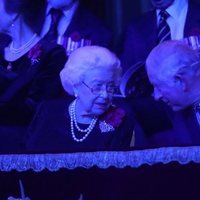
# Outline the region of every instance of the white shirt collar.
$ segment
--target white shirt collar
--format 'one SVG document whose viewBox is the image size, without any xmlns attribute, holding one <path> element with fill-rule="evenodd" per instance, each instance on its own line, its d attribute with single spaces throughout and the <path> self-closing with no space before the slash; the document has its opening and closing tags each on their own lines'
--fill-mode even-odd
<svg viewBox="0 0 200 200">
<path fill-rule="evenodd" d="M 64 10 L 63 11 L 63 15 L 68 18 L 72 18 L 72 17 L 76 10 L 78 6 L 79 2 L 80 1 L 76 1 L 72 6 L 70 9 Z"/>
<path fill-rule="evenodd" d="M 63 15 L 67 17 L 70 16 L 74 15 L 73 14 L 76 10 L 79 4 L 79 0 L 76 0 L 78 1 L 74 2 L 71 8 L 66 10 L 63 10 Z M 50 4 L 48 4 L 47 7 L 46 11 L 46 15 L 47 15 L 51 12 L 50 11 L 52 8 Z"/>
<path fill-rule="evenodd" d="M 50 11 L 52 7 L 51 8 L 50 4 L 48 4 L 46 10 L 46 16 L 50 14 Z"/>
<path fill-rule="evenodd" d="M 175 19 L 179 18 L 180 14 L 180 12 L 188 8 L 188 0 L 174 0 L 174 1 L 171 6 L 170 6 L 166 9 L 165 9 L 170 15 L 172 17 Z M 159 16 L 160 9 L 158 9 L 156 10 L 157 16 Z"/>
<path fill-rule="evenodd" d="M 57 31 L 58 29 L 58 36 L 63 36 L 69 25 L 71 21 L 78 6 L 78 2 L 79 3 L 77 0 L 76 2 L 74 2 L 71 8 L 66 10 L 63 10 L 63 15 L 60 20 L 58 24 Z"/>
<path fill-rule="evenodd" d="M 170 15 L 171 16 L 176 19 L 179 18 L 180 14 L 180 12 L 181 12 L 186 9 L 187 9 L 188 5 L 188 0 L 175 0 L 173 4 L 166 9 L 166 10 Z"/>
</svg>

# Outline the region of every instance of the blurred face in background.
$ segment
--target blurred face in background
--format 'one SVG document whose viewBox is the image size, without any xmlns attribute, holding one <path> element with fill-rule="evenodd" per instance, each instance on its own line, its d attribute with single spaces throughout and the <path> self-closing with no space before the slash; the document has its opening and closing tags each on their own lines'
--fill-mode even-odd
<svg viewBox="0 0 200 200">
<path fill-rule="evenodd" d="M 48 5 L 49 3 L 50 7 L 57 9 L 62 9 L 60 10 L 68 9 L 72 6 L 71 5 L 77 0 L 48 0 Z"/>
<path fill-rule="evenodd" d="M 151 1 L 153 5 L 156 9 L 165 9 L 172 5 L 174 1 L 175 0 L 151 0 Z"/>
<path fill-rule="evenodd" d="M 1 15 L 0 20 L 0 32 L 4 33 L 8 33 L 9 32 L 9 28 L 10 29 L 14 19 L 15 19 L 16 15 L 16 13 L 12 14 L 13 13 L 8 13 L 5 9 L 5 7 L 4 0 L 1 0 L 0 3 L 0 11 Z"/>
</svg>

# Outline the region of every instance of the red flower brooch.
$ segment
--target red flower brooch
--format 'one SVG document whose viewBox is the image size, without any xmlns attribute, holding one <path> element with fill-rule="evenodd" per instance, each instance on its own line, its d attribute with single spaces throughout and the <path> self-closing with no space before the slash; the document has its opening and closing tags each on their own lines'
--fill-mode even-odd
<svg viewBox="0 0 200 200">
<path fill-rule="evenodd" d="M 104 113 L 100 119 L 99 127 L 102 133 L 103 132 L 110 132 L 115 130 L 115 128 L 119 127 L 122 122 L 124 117 L 125 117 L 125 111 L 123 109 L 112 106 L 111 106 L 105 114 Z"/>
<path fill-rule="evenodd" d="M 31 47 L 31 51 L 30 49 L 27 55 L 27 57 L 31 60 L 31 64 L 33 65 L 39 62 L 42 54 L 42 45 L 40 43 L 36 44 L 32 49 Z"/>
</svg>

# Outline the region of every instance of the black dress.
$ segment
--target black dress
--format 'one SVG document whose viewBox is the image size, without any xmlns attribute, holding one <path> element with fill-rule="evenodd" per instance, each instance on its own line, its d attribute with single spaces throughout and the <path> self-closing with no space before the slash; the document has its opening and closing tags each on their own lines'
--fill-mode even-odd
<svg viewBox="0 0 200 200">
<path fill-rule="evenodd" d="M 28 153 L 55 153 L 96 151 L 126 150 L 129 148 L 132 136 L 136 123 L 134 123 L 133 113 L 130 115 L 125 107 L 120 111 L 124 110 L 125 115 L 123 115 L 121 122 L 119 119 L 121 115 L 120 112 L 112 112 L 112 114 L 115 113 L 115 120 L 120 122 L 114 131 L 102 132 L 99 126 L 99 121 L 105 119 L 113 110 L 108 109 L 108 112 L 102 116 L 100 116 L 93 129 L 86 139 L 82 142 L 76 142 L 72 137 L 70 123 L 70 118 L 68 110 L 69 108 L 69 104 L 74 100 L 68 96 L 66 97 L 52 100 L 41 103 L 36 115 L 29 129 L 28 137 L 26 141 L 26 145 Z M 89 170 L 77 166 L 77 168 L 73 170 L 67 169 L 62 169 L 53 174 L 47 173 L 43 175 L 46 175 L 44 184 L 44 177 L 33 177 L 32 181 L 27 180 L 27 194 L 33 199 L 60 199 L 77 200 L 81 193 L 83 195 L 83 199 L 88 200 L 93 200 L 116 199 L 109 196 L 116 194 L 118 186 L 117 181 L 106 174 L 102 173 L 104 171 L 96 169 L 95 167 Z M 78 132 L 74 127 L 76 138 L 81 138 L 86 134 Z M 88 127 L 88 125 L 78 124 L 81 129 Z M 135 132 L 135 139 L 137 140 L 139 133 Z M 86 160 L 90 161 L 90 157 L 86 156 Z M 37 187 L 31 185 L 36 182 Z M 73 154 L 71 154 L 72 161 L 73 163 Z"/>
<path fill-rule="evenodd" d="M 126 116 L 124 117 L 122 122 L 114 131 L 102 132 L 99 127 L 99 119 L 93 129 L 86 139 L 82 142 L 76 142 L 73 138 L 71 133 L 70 122 L 70 117 L 68 111 L 69 104 L 72 102 L 72 98 L 67 97 L 65 98 L 61 98 L 54 100 L 48 101 L 41 104 L 35 117 L 29 129 L 29 133 L 26 142 L 27 151 L 32 153 L 59 152 L 72 152 L 89 151 L 110 150 L 114 150 L 125 149 L 129 147 L 133 131 L 134 125 L 132 121 Z M 74 127 L 75 134 L 77 138 L 82 138 L 85 134 L 78 131 Z M 88 127 L 88 125 L 82 124 L 78 124 L 80 128 L 84 129 Z"/>
<path fill-rule="evenodd" d="M 11 62 L 6 61 L 3 54 L 0 55 L 0 142 L 0 153 L 16 153 L 23 152 L 23 140 L 26 129 L 32 118 L 38 103 L 45 99 L 56 97 L 62 93 L 62 88 L 59 77 L 59 73 L 65 64 L 66 58 L 65 52 L 63 48 L 55 44 L 50 44 L 44 40 L 40 40 L 30 51 L 15 61 Z"/>
</svg>

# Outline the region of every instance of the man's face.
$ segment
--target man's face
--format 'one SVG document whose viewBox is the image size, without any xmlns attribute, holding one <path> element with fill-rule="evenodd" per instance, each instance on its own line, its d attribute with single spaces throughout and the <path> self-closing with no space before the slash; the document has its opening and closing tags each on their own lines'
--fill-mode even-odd
<svg viewBox="0 0 200 200">
<path fill-rule="evenodd" d="M 48 0 L 49 5 L 53 8 L 58 9 L 66 9 L 71 6 L 71 4 L 75 1 L 73 0 Z"/>
<path fill-rule="evenodd" d="M 148 72 L 149 79 L 154 88 L 154 96 L 155 100 L 161 100 L 167 104 L 175 111 L 177 111 L 185 108 L 186 106 L 187 108 L 187 95 L 185 92 L 179 79 L 176 79 L 172 74 L 170 77 L 169 73 L 167 76 L 166 74 L 155 70 L 155 69 L 150 68 L 149 67 Z"/>
<path fill-rule="evenodd" d="M 175 1 L 173 0 L 151 0 L 151 1 L 153 5 L 156 9 L 166 9 L 167 8 L 171 5 L 173 5 L 171 4 Z"/>
</svg>

